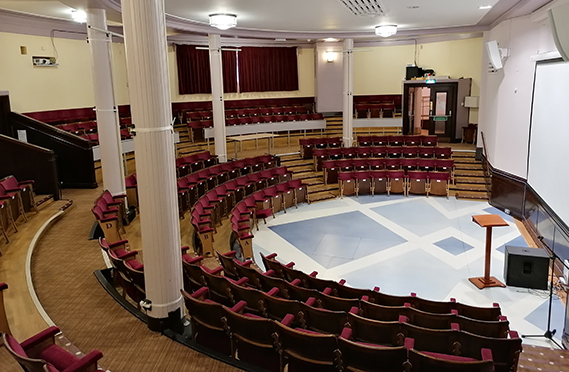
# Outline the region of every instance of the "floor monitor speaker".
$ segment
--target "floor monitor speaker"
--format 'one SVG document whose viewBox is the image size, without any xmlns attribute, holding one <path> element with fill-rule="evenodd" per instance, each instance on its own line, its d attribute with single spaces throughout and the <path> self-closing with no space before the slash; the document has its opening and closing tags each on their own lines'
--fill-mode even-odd
<svg viewBox="0 0 569 372">
<path fill-rule="evenodd" d="M 548 289 L 548 278 L 550 258 L 548 253 L 543 249 L 523 247 L 506 246 L 505 251 L 505 259 L 504 274 L 506 285 L 525 288 L 540 289 Z"/>
</svg>

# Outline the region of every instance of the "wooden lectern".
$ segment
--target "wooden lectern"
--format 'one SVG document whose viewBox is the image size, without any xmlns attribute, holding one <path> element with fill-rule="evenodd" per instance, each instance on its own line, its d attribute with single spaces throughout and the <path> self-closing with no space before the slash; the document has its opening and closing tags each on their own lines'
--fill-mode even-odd
<svg viewBox="0 0 569 372">
<path fill-rule="evenodd" d="M 502 226 L 509 226 L 507 222 L 502 219 L 499 215 L 478 215 L 472 216 L 472 220 L 480 226 L 486 228 L 486 237 L 485 260 L 485 266 L 484 277 L 480 277 L 468 278 L 478 289 L 483 289 L 487 287 L 505 287 L 507 286 L 495 278 L 490 276 L 491 250 L 492 228 Z"/>
</svg>

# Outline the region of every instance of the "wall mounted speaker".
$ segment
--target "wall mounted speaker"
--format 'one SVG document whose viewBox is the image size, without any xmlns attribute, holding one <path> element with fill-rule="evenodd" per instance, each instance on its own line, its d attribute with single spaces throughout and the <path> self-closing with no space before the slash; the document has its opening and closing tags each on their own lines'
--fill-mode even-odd
<svg viewBox="0 0 569 372">
<path fill-rule="evenodd" d="M 486 48 L 488 56 L 490 63 L 494 69 L 498 70 L 503 68 L 502 57 L 500 49 L 498 45 L 497 41 L 493 40 L 486 43 Z"/>
<path fill-rule="evenodd" d="M 505 258 L 504 275 L 507 286 L 538 289 L 548 289 L 548 280 L 550 257 L 543 249 L 522 247 L 506 246 L 505 251 Z"/>
<path fill-rule="evenodd" d="M 557 49 L 564 61 L 569 61 L 569 22 L 567 21 L 569 18 L 569 4 L 565 3 L 554 7 L 548 10 L 548 15 L 554 40 Z"/>
</svg>

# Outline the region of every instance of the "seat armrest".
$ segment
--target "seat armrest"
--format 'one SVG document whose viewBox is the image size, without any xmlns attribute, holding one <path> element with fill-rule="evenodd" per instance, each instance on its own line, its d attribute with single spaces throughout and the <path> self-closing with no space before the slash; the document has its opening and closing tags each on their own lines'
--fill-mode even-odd
<svg viewBox="0 0 569 372">
<path fill-rule="evenodd" d="M 290 325 L 294 320 L 294 315 L 292 314 L 286 314 L 284 318 L 281 320 L 281 324 L 285 325 L 286 326 L 290 326 Z"/>
<path fill-rule="evenodd" d="M 267 293 L 269 296 L 273 296 L 273 297 L 277 295 L 279 291 L 279 288 L 275 287 L 272 288 L 272 289 L 267 292 Z"/>
<path fill-rule="evenodd" d="M 326 295 L 331 295 L 332 291 L 333 290 L 329 287 L 327 287 L 321 292 Z"/>
<path fill-rule="evenodd" d="M 499 321 L 507 321 L 507 317 L 502 315 L 499 316 Z"/>
<path fill-rule="evenodd" d="M 407 336 L 404 341 L 404 345 L 407 350 L 413 349 L 414 347 L 414 339 L 412 338 L 408 338 Z"/>
<path fill-rule="evenodd" d="M 453 330 L 460 331 L 460 328 L 458 323 L 451 323 L 451 329 Z"/>
<path fill-rule="evenodd" d="M 91 370 L 95 370 L 97 367 L 97 361 L 101 359 L 103 356 L 102 352 L 98 351 L 99 350 L 94 350 L 77 361 L 73 363 L 61 372 L 77 372 Z M 93 366 L 92 369 L 88 369 L 89 366 Z"/>
<path fill-rule="evenodd" d="M 369 303 L 369 296 L 365 295 L 361 297 L 361 301 L 368 301 Z"/>
<path fill-rule="evenodd" d="M 232 251 L 222 254 L 227 257 L 233 258 L 236 254 L 238 252 L 234 251 Z"/>
<path fill-rule="evenodd" d="M 401 323 L 405 323 L 409 322 L 409 318 L 404 315 L 399 315 L 398 322 Z"/>
<path fill-rule="evenodd" d="M 0 283 L 0 291 L 2 291 L 8 288 L 8 285 L 5 283 Z"/>
<path fill-rule="evenodd" d="M 493 358 L 491 349 L 486 348 L 482 348 L 481 350 L 481 354 L 482 360 L 488 360 L 493 361 Z"/>
<path fill-rule="evenodd" d="M 101 219 L 100 220 L 100 221 L 105 222 L 113 221 L 118 220 L 118 217 L 114 215 L 110 217 L 105 217 Z"/>
<path fill-rule="evenodd" d="M 18 184 L 20 185 L 33 184 L 36 182 L 33 180 L 25 180 L 23 181 L 19 181 Z"/>
<path fill-rule="evenodd" d="M 310 306 L 314 306 L 316 302 L 316 299 L 313 297 L 311 297 L 307 299 L 306 304 Z"/>
<path fill-rule="evenodd" d="M 515 338 L 519 338 L 519 335 L 517 331 L 508 331 L 509 338 L 513 339 Z"/>
<path fill-rule="evenodd" d="M 191 298 L 192 297 L 196 299 L 202 300 L 207 297 L 209 291 L 208 287 L 203 287 L 191 294 Z"/>
<path fill-rule="evenodd" d="M 181 251 L 183 254 L 187 253 L 187 251 L 191 248 L 188 246 L 183 246 L 181 247 Z"/>
<path fill-rule="evenodd" d="M 380 292 L 380 287 L 379 286 L 375 286 L 373 290 L 375 292 Z"/>
<path fill-rule="evenodd" d="M 124 255 L 122 257 L 123 260 L 128 258 L 132 258 L 137 255 L 138 251 L 134 250 L 135 251 L 130 251 L 128 252 Z"/>
<path fill-rule="evenodd" d="M 218 267 L 214 269 L 210 269 L 202 265 L 201 267 L 207 272 L 210 274 L 214 275 L 218 275 L 223 271 L 223 267 L 221 266 Z"/>
<path fill-rule="evenodd" d="M 289 283 L 296 286 L 300 286 L 301 284 L 301 280 L 297 278 L 295 279 L 291 282 Z"/>
<path fill-rule="evenodd" d="M 61 332 L 58 327 L 52 326 L 29 338 L 21 343 L 22 349 L 26 350 L 30 349 L 49 339 L 53 339 L 57 333 Z"/>
<path fill-rule="evenodd" d="M 247 277 L 243 277 L 238 280 L 233 282 L 236 284 L 240 286 L 242 286 L 248 282 L 249 280 L 249 278 Z"/>
<path fill-rule="evenodd" d="M 263 275 L 268 276 L 273 276 L 275 274 L 274 270 L 271 269 L 269 270 L 264 273 L 263 274 Z"/>
<path fill-rule="evenodd" d="M 242 314 L 243 311 L 247 305 L 247 302 L 242 300 L 235 305 L 231 308 L 232 311 L 237 313 Z"/>
<path fill-rule="evenodd" d="M 349 313 L 357 315 L 359 315 L 359 308 L 355 306 L 354 306 L 350 309 Z"/>
<path fill-rule="evenodd" d="M 283 266 L 290 268 L 293 268 L 295 264 L 295 262 L 291 262 L 293 261 L 290 262 L 287 264 Z"/>
<path fill-rule="evenodd" d="M 351 339 L 352 333 L 353 332 L 351 328 L 345 327 L 344 327 L 341 333 L 340 337 L 344 339 L 349 340 Z"/>
<path fill-rule="evenodd" d="M 277 253 L 272 253 L 266 256 L 265 257 L 265 258 L 270 260 L 274 259 L 277 255 Z"/>
</svg>

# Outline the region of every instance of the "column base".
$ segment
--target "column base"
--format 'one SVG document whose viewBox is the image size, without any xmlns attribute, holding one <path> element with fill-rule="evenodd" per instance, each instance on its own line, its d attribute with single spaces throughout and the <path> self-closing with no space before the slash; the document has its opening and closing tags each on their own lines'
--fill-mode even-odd
<svg viewBox="0 0 569 372">
<path fill-rule="evenodd" d="M 183 333 L 183 327 L 181 315 L 181 309 L 179 308 L 169 313 L 167 318 L 155 318 L 148 316 L 147 321 L 147 325 L 150 330 L 157 332 L 161 332 L 167 329 L 170 329 L 178 333 Z"/>
<path fill-rule="evenodd" d="M 483 289 L 489 287 L 506 287 L 506 285 L 501 282 L 497 279 L 492 276 L 487 279 L 484 277 L 479 277 L 469 278 L 469 281 L 473 284 L 479 289 Z"/>
</svg>

